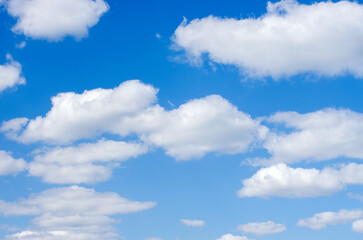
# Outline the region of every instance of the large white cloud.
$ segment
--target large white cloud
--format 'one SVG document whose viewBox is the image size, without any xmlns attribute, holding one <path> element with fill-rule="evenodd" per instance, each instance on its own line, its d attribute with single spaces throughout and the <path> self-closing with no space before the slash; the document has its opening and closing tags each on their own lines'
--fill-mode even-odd
<svg viewBox="0 0 363 240">
<path fill-rule="evenodd" d="M 166 149 L 167 154 L 177 159 L 184 160 L 201 157 L 210 152 L 229 154 L 248 152 L 250 144 L 264 138 L 268 130 L 266 127 L 261 126 L 259 121 L 240 111 L 233 105 L 225 99 L 217 95 L 208 96 L 204 98 L 192 100 L 175 109 L 168 111 L 158 105 L 153 104 L 156 100 L 156 94 L 158 90 L 149 85 L 134 80 L 125 82 L 115 89 L 98 89 L 86 91 L 82 94 L 68 93 L 62 93 L 52 98 L 53 108 L 43 117 L 38 117 L 33 120 L 29 120 L 25 118 L 19 118 L 4 122 L 0 129 L 10 138 L 25 143 L 29 142 L 42 141 L 53 144 L 65 144 L 80 139 L 96 137 L 104 133 L 116 134 L 122 137 L 135 133 L 141 140 L 148 144 Z"/>
<path fill-rule="evenodd" d="M 276 3 L 268 3 L 267 13 L 258 18 L 248 18 L 244 19 L 222 18 L 211 16 L 201 19 L 196 19 L 188 23 L 184 21 L 176 30 L 172 39 L 176 46 L 185 51 L 189 59 L 196 61 L 202 54 L 206 53 L 211 61 L 218 63 L 236 65 L 246 74 L 253 77 L 266 76 L 271 76 L 276 79 L 301 73 L 311 72 L 321 75 L 331 76 L 351 73 L 358 77 L 363 77 L 363 44 L 363 5 L 356 2 L 342 1 L 336 3 L 330 2 L 322 2 L 309 5 L 301 4 L 293 0 L 283 0 Z"/>
<path fill-rule="evenodd" d="M 55 41 L 60 40 L 66 36 L 72 36 L 78 39 L 88 36 L 89 27 L 90 28 L 97 24 L 100 18 L 109 8 L 107 3 L 103 0 L 5 0 L 5 7 L 10 15 L 17 19 L 17 23 L 12 30 L 16 33 L 21 34 L 36 39 L 45 39 L 51 41 Z"/>
<path fill-rule="evenodd" d="M 28 122 L 24 118 L 14 119 L 3 124 L 0 130 L 8 134 L 8 136 L 24 143 L 39 141 L 61 144 L 68 143 L 78 139 L 95 137 L 105 132 L 114 133 L 117 125 L 117 132 L 125 135 L 130 132 L 130 128 L 120 124 L 124 119 L 133 117 L 141 112 L 156 100 L 156 94 L 158 90 L 149 85 L 146 85 L 136 80 L 131 80 L 123 83 L 113 89 L 95 89 L 78 94 L 71 92 L 61 93 L 52 98 L 53 108 L 43 117 L 40 116 Z M 21 130 L 20 135 L 16 136 L 16 132 Z"/>
<path fill-rule="evenodd" d="M 328 167 L 321 170 L 313 169 L 293 168 L 289 167 L 284 163 L 279 164 L 264 168 L 261 169 L 250 178 L 243 180 L 243 187 L 238 193 L 238 197 L 267 197 L 272 196 L 296 198 L 307 197 L 314 197 L 331 195 L 341 190 L 348 184 L 363 184 L 363 164 L 359 164 L 351 163 L 347 165 L 344 165 L 339 168 L 334 168 Z"/>
<path fill-rule="evenodd" d="M 71 147 L 60 147 L 49 149 L 44 153 L 40 154 L 35 157 L 33 162 L 29 163 L 28 167 L 30 176 L 41 176 L 45 182 L 63 184 L 68 184 L 93 183 L 106 180 L 111 177 L 112 169 L 117 166 L 122 162 L 132 157 L 136 157 L 147 152 L 147 147 L 141 144 L 107 140 L 101 140 L 95 143 L 86 143 Z"/>
<path fill-rule="evenodd" d="M 15 159 L 7 152 L 0 150 L 0 176 L 4 175 L 15 174 L 21 172 L 25 170 L 27 166 L 27 163 L 22 159 Z"/>
<path fill-rule="evenodd" d="M 22 199 L 16 202 L 8 202 L 0 201 L 0 213 L 6 216 L 22 216 L 24 215 L 35 216 L 31 222 L 32 224 L 28 230 L 8 236 L 4 239 L 27 239 L 31 240 L 42 239 L 51 239 L 49 240 L 64 239 L 80 240 L 87 239 L 116 239 L 117 235 L 113 230 L 111 225 L 116 221 L 109 216 L 114 215 L 143 211 L 154 207 L 156 203 L 152 202 L 139 202 L 131 201 L 122 197 L 115 193 L 98 193 L 93 190 L 76 186 L 57 188 L 31 195 L 28 199 Z"/>
<path fill-rule="evenodd" d="M 282 232 L 286 230 L 286 226 L 282 224 L 278 224 L 271 221 L 267 221 L 269 222 L 257 222 L 240 225 L 238 226 L 237 230 L 241 231 L 245 233 L 250 233 L 256 235 L 261 235 L 274 234 Z"/>
<path fill-rule="evenodd" d="M 268 159 L 262 159 L 252 160 L 250 164 L 272 164 L 281 162 L 294 163 L 305 160 L 312 161 L 317 161 L 328 160 L 340 157 L 363 159 L 363 114 L 344 109 L 335 109 L 329 108 L 318 111 L 304 114 L 300 114 L 295 112 L 283 112 L 277 113 L 268 119 L 269 122 L 280 124 L 284 124 L 285 128 L 282 132 L 270 133 L 265 141 L 264 146 L 272 156 Z"/>
<path fill-rule="evenodd" d="M 228 101 L 217 95 L 212 95 L 204 98 L 192 100 L 171 111 L 166 111 L 162 108 L 158 107 L 153 108 L 133 120 L 136 129 L 138 128 L 142 140 L 146 142 L 166 149 L 168 155 L 172 156 L 180 160 L 186 160 L 201 157 L 210 152 L 214 152 L 228 154 L 233 154 L 246 152 L 251 143 L 264 137 L 268 130 L 260 125 L 259 121 L 254 120 L 248 115 L 240 111 Z"/>
<path fill-rule="evenodd" d="M 243 236 L 237 236 L 230 234 L 226 234 L 222 236 L 218 239 L 216 240 L 250 240 L 247 237 Z"/>
<path fill-rule="evenodd" d="M 360 218 L 363 216 L 363 214 L 361 210 L 342 210 L 338 212 L 324 212 L 316 214 L 313 217 L 299 220 L 297 224 L 298 226 L 307 227 L 315 230 L 319 230 L 324 228 L 328 225 L 334 225 L 348 223 Z"/>
<path fill-rule="evenodd" d="M 6 57 L 8 61 L 8 62 L 3 65 L 0 65 L 0 93 L 5 89 L 13 87 L 17 85 L 21 85 L 26 84 L 25 79 L 22 75 L 22 68 L 21 64 L 13 60 L 9 53 Z"/>
</svg>

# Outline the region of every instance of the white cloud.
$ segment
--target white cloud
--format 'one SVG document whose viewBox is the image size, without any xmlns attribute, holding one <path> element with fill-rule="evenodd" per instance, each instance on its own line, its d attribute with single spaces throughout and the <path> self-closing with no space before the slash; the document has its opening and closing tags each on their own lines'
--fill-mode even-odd
<svg viewBox="0 0 363 240">
<path fill-rule="evenodd" d="M 8 88 L 11 88 L 17 85 L 22 85 L 26 84 L 25 79 L 22 75 L 22 68 L 21 64 L 13 60 L 9 53 L 6 57 L 8 61 L 8 62 L 3 65 L 0 65 L 0 93 L 4 90 Z"/>
<path fill-rule="evenodd" d="M 115 89 L 98 89 L 86 91 L 82 94 L 68 93 L 62 93 L 52 98 L 53 107 L 44 118 L 40 116 L 31 121 L 25 118 L 19 118 L 4 122 L 0 130 L 10 138 L 24 143 L 42 141 L 52 144 L 60 144 L 69 143 L 75 140 L 99 136 L 103 133 L 109 133 L 116 134 L 122 137 L 135 133 L 141 140 L 148 144 L 166 149 L 167 154 L 181 160 L 186 160 L 194 158 L 199 158 L 210 152 L 229 154 L 243 153 L 249 150 L 250 144 L 264 138 L 268 130 L 266 127 L 261 126 L 259 121 L 253 119 L 248 115 L 240 111 L 225 99 L 217 95 L 208 96 L 204 98 L 192 100 L 171 111 L 167 111 L 158 105 L 153 104 L 156 100 L 157 89 L 135 80 L 125 82 Z"/>
<path fill-rule="evenodd" d="M 259 121 L 254 120 L 248 115 L 240 111 L 233 105 L 223 98 L 217 95 L 212 95 L 204 98 L 192 100 L 171 111 L 165 111 L 163 108 L 155 107 L 140 115 L 134 120 L 134 124 L 140 129 L 140 126 L 145 126 L 139 130 L 142 140 L 148 143 L 163 147 L 168 155 L 172 156 L 179 160 L 186 160 L 194 158 L 199 158 L 210 152 L 214 152 L 228 154 L 233 154 L 246 152 L 251 143 L 264 137 L 268 130 L 260 125 Z"/>
<path fill-rule="evenodd" d="M 46 152 L 35 156 L 34 161 L 29 164 L 29 174 L 32 176 L 37 176 L 42 177 L 45 182 L 63 184 L 69 184 L 92 183 L 109 179 L 111 176 L 112 168 L 119 165 L 119 163 L 125 161 L 130 158 L 139 156 L 139 155 L 147 152 L 147 147 L 141 144 L 107 140 L 101 140 L 95 143 L 86 143 L 71 147 L 59 147 L 46 150 Z"/>
<path fill-rule="evenodd" d="M 359 164 L 351 163 L 347 165 L 342 165 L 339 169 L 327 167 L 321 170 L 313 169 L 293 168 L 289 167 L 284 163 L 279 164 L 261 169 L 250 178 L 243 180 L 243 187 L 238 193 L 238 197 L 267 197 L 272 196 L 296 198 L 305 197 L 314 197 L 331 195 L 341 190 L 348 184 L 363 184 L 363 164 Z"/>
<path fill-rule="evenodd" d="M 348 223 L 353 221 L 362 217 L 363 214 L 361 210 L 342 210 L 338 212 L 325 212 L 316 214 L 312 217 L 307 219 L 303 219 L 299 220 L 297 224 L 298 226 L 307 227 L 315 230 L 319 230 L 324 228 L 328 225 L 334 225 Z"/>
<path fill-rule="evenodd" d="M 272 156 L 268 159 L 259 159 L 250 161 L 251 164 L 259 164 L 268 165 L 281 162 L 294 163 L 305 160 L 316 161 L 328 160 L 340 157 L 346 157 L 350 158 L 363 159 L 363 150 L 361 146 L 363 145 L 363 114 L 344 109 L 335 109 L 329 108 L 310 113 L 302 114 L 294 112 L 283 112 L 277 113 L 269 118 L 268 121 L 274 123 L 281 123 L 285 125 L 284 131 L 274 133 L 270 133 L 265 141 L 264 146 Z"/>
<path fill-rule="evenodd" d="M 231 234 L 228 234 L 224 235 L 220 238 L 216 240 L 249 240 L 247 237 L 243 236 L 235 236 Z"/>
<path fill-rule="evenodd" d="M 359 220 L 358 220 L 354 222 L 353 221 L 352 227 L 353 231 L 357 232 L 358 233 L 363 233 L 363 219 Z"/>
<path fill-rule="evenodd" d="M 187 226 L 194 227 L 201 227 L 205 226 L 205 222 L 202 220 L 195 220 L 181 219 L 181 223 L 182 223 Z"/>
<path fill-rule="evenodd" d="M 286 226 L 282 224 L 278 224 L 271 221 L 267 221 L 269 222 L 258 222 L 250 223 L 238 226 L 237 230 L 241 231 L 245 233 L 250 233 L 256 235 L 261 235 L 274 234 L 282 232 L 286 230 Z"/>
<path fill-rule="evenodd" d="M 47 190 L 38 194 L 33 194 L 27 199 L 22 199 L 15 203 L 0 201 L 0 212 L 6 216 L 24 216 L 22 215 L 37 216 L 31 220 L 32 225 L 25 231 L 7 236 L 5 239 L 30 239 L 28 240 L 45 239 L 57 240 L 60 239 L 72 239 L 76 240 L 91 239 L 116 239 L 117 235 L 114 231 L 111 225 L 116 221 L 108 216 L 142 211 L 154 207 L 156 203 L 152 202 L 135 202 L 121 197 L 115 193 L 98 193 L 93 190 L 76 186 L 58 188 Z"/>
<path fill-rule="evenodd" d="M 109 8 L 108 4 L 103 0 L 6 0 L 5 5 L 7 10 L 10 15 L 17 19 L 17 23 L 12 29 L 15 33 L 20 34 L 36 39 L 45 39 L 51 41 L 57 41 L 62 39 L 67 36 L 71 36 L 80 39 L 86 37 L 90 28 L 97 24 L 100 18 Z"/>
<path fill-rule="evenodd" d="M 235 19 L 231 18 L 222 18 L 211 16 L 201 19 L 196 19 L 188 23 L 184 21 L 176 30 L 173 37 L 173 41 L 176 46 L 186 52 L 187 58 L 194 62 L 199 61 L 202 54 L 207 53 L 210 61 L 222 64 L 231 64 L 237 66 L 247 75 L 252 77 L 271 76 L 276 79 L 302 73 L 311 72 L 321 75 L 333 76 L 349 73 L 353 74 L 357 77 L 363 77 L 363 47 L 361 43 L 363 39 L 363 5 L 356 2 L 342 1 L 335 3 L 329 1 L 317 3 L 310 5 L 301 4 L 293 0 L 283 0 L 276 3 L 268 3 L 267 13 L 258 18 Z"/>
<path fill-rule="evenodd" d="M 14 159 L 8 152 L 2 151 L 0 149 L 0 176 L 12 174 L 15 174 L 21 172 L 25 170 L 27 166 L 27 163 L 22 159 Z"/>
<path fill-rule="evenodd" d="M 26 41 L 23 41 L 18 44 L 16 44 L 16 48 L 21 49 L 25 48 L 26 46 Z"/>
<path fill-rule="evenodd" d="M 114 89 L 103 89 L 99 88 L 78 94 L 71 92 L 61 93 L 52 98 L 53 108 L 43 117 L 39 116 L 26 124 L 26 119 L 22 118 L 14 120 L 14 119 L 4 123 L 1 130 L 6 133 L 14 139 L 24 143 L 39 141 L 61 144 L 68 143 L 78 139 L 95 137 L 105 132 L 114 133 L 116 128 L 121 135 L 126 135 L 130 132 L 130 128 L 122 125 L 122 121 L 126 118 L 131 118 L 143 110 L 156 100 L 156 94 L 158 90 L 149 85 L 146 85 L 136 80 L 124 82 Z M 24 126 L 24 130 L 20 132 Z M 19 135 L 16 135 L 17 131 Z"/>
</svg>

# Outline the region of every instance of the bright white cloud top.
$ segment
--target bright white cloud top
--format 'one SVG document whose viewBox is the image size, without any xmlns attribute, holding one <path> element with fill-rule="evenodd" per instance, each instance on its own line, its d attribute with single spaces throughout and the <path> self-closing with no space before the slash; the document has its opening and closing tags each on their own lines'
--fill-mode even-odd
<svg viewBox="0 0 363 240">
<path fill-rule="evenodd" d="M 286 226 L 282 224 L 275 223 L 271 221 L 266 221 L 268 222 L 256 222 L 240 225 L 238 226 L 237 230 L 241 231 L 245 233 L 248 233 L 261 236 L 261 235 L 274 234 L 282 232 L 286 230 Z"/>
<path fill-rule="evenodd" d="M 251 77 L 261 77 L 270 76 L 277 79 L 303 73 L 314 73 L 318 75 L 334 76 L 350 73 L 359 78 L 363 77 L 363 44 L 363 6 L 357 2 L 341 1 L 336 3 L 330 2 L 321 2 L 310 5 L 300 4 L 294 0 L 283 0 L 276 3 L 269 3 L 267 7 L 267 13 L 258 18 L 235 19 L 231 18 L 222 18 L 211 16 L 205 18 L 192 20 L 189 24 L 185 20 L 176 30 L 173 37 L 175 45 L 186 52 L 187 57 L 193 61 L 200 61 L 203 54 L 207 54 L 210 61 L 217 63 L 234 65 L 240 68 L 243 73 Z"/>
<path fill-rule="evenodd" d="M 7 152 L 0 150 L 0 176 L 8 175 L 11 174 L 15 174 L 21 172 L 25 170 L 27 166 L 27 163 L 22 159 L 15 159 Z"/>
<path fill-rule="evenodd" d="M 62 39 L 67 36 L 71 36 L 80 39 L 86 37 L 90 28 L 97 24 L 100 18 L 109 8 L 108 4 L 103 0 L 6 0 L 4 4 L 9 14 L 18 20 L 12 30 L 16 33 L 21 34 L 36 39 L 45 39 L 49 41 L 57 41 Z"/>
<path fill-rule="evenodd" d="M 33 239 L 48 239 L 52 240 L 61 239 L 83 240 L 88 239 L 117 239 L 119 236 L 112 231 L 111 224 L 116 221 L 108 216 L 114 215 L 124 214 L 146 210 L 155 206 L 156 202 L 135 202 L 121 197 L 115 193 L 98 193 L 93 190 L 76 186 L 58 188 L 48 190 L 31 196 L 27 199 L 23 199 L 13 203 L 9 202 L 0 201 L 0 213 L 7 216 L 37 216 L 32 219 L 32 226 L 26 231 L 7 236 L 5 239 Z"/>
<path fill-rule="evenodd" d="M 22 75 L 22 68 L 21 64 L 17 62 L 12 59 L 11 55 L 8 54 L 6 57 L 8 62 L 3 65 L 0 65 L 0 93 L 6 89 L 11 88 L 17 85 L 23 85 L 26 83 L 25 79 Z"/>
<path fill-rule="evenodd" d="M 363 212 L 360 210 L 342 210 L 338 212 L 324 212 L 316 214 L 313 217 L 305 219 L 302 219 L 298 221 L 297 225 L 303 227 L 307 227 L 315 230 L 319 230 L 324 228 L 328 225 L 332 225 L 343 224 L 351 222 L 360 218 L 363 216 Z"/>
<path fill-rule="evenodd" d="M 44 153 L 37 155 L 29 165 L 29 174 L 32 176 L 37 176 L 42 177 L 45 182 L 60 184 L 69 184 L 92 183 L 108 180 L 111 176 L 113 168 L 119 166 L 120 163 L 132 157 L 136 157 L 147 152 L 147 147 L 143 145 L 135 143 L 128 143 L 119 141 L 105 140 L 101 140 L 95 143 L 86 143 L 71 147 L 61 147 L 49 149 Z"/>
<path fill-rule="evenodd" d="M 202 220 L 193 220 L 185 219 L 181 219 L 181 223 L 182 223 L 187 226 L 192 227 L 201 227 L 205 226 L 205 222 Z"/>
<path fill-rule="evenodd" d="M 225 99 L 217 95 L 208 96 L 204 98 L 192 100 L 175 109 L 168 111 L 158 105 L 153 104 L 156 100 L 156 94 L 158 90 L 137 80 L 130 80 L 113 89 L 96 89 L 79 94 L 73 93 L 62 93 L 52 98 L 53 107 L 44 118 L 40 116 L 32 120 L 21 118 L 14 119 L 4 122 L 0 130 L 10 138 L 25 143 L 40 141 L 52 144 L 65 144 L 80 139 L 96 137 L 106 133 L 118 134 L 122 137 L 127 136 L 132 133 L 136 133 L 142 141 L 148 144 L 164 148 L 167 154 L 180 160 L 187 160 L 201 157 L 208 153 L 214 152 L 228 154 L 243 153 L 249 150 L 250 144 L 264 138 L 268 131 L 266 127 L 260 125 L 259 121 L 252 119 L 249 115 L 242 112 Z"/>
<path fill-rule="evenodd" d="M 276 113 L 267 120 L 271 123 L 284 124 L 286 132 L 282 131 L 277 133 L 270 133 L 263 145 L 272 156 L 268 159 L 261 159 L 250 163 L 255 164 L 272 164 L 281 162 L 294 163 L 305 160 L 314 161 L 320 161 L 334 159 L 340 157 L 363 159 L 363 114 L 346 109 L 335 109 L 330 108 L 304 114 L 300 114 L 296 112 L 284 112 Z"/>
<path fill-rule="evenodd" d="M 331 195 L 341 190 L 348 184 L 363 184 L 363 164 L 351 163 L 347 165 L 344 165 L 337 169 L 335 168 L 327 167 L 321 170 L 315 169 L 292 168 L 282 163 L 276 165 L 261 169 L 250 178 L 243 180 L 243 187 L 238 193 L 238 197 L 271 197 L 269 196 L 296 198 L 326 196 Z"/>
</svg>

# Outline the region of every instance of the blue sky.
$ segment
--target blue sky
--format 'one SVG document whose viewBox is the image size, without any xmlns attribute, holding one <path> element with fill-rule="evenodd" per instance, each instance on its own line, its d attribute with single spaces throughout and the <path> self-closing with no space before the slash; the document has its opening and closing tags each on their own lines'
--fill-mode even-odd
<svg viewBox="0 0 363 240">
<path fill-rule="evenodd" d="M 363 96 L 363 1 L 243 1 L 130 1 L 94 0 L 0 0 L 0 238 L 5 240 L 112 239 L 141 240 L 216 240 L 361 239 L 363 232 L 363 163 Z"/>
</svg>

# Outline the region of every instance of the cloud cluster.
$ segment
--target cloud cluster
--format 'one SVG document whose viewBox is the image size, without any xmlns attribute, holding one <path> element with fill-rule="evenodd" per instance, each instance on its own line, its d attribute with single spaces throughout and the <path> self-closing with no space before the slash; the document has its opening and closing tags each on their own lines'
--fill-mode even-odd
<svg viewBox="0 0 363 240">
<path fill-rule="evenodd" d="M 6 57 L 8 61 L 8 62 L 3 65 L 0 65 L 0 93 L 6 89 L 11 88 L 17 85 L 23 85 L 26 83 L 25 79 L 22 75 L 22 68 L 21 64 L 13 60 L 9 53 Z"/>
<path fill-rule="evenodd" d="M 294 0 L 283 0 L 275 3 L 268 3 L 267 13 L 258 18 L 235 19 L 231 18 L 222 18 L 211 16 L 201 19 L 195 19 L 188 23 L 184 21 L 176 30 L 172 39 L 175 45 L 180 49 L 184 50 L 189 60 L 194 62 L 201 61 L 202 54 L 207 54 L 210 61 L 222 64 L 230 64 L 239 67 L 244 74 L 253 77 L 261 77 L 270 76 L 277 79 L 303 73 L 315 73 L 319 75 L 335 76 L 350 73 L 359 78 L 363 77 L 363 47 L 361 43 L 363 39 L 363 5 L 356 2 L 342 1 L 335 3 L 328 1 L 309 5 L 301 4 Z"/>
<path fill-rule="evenodd" d="M 111 215 L 123 214 L 142 211 L 154 207 L 156 203 L 152 202 L 135 202 L 121 197 L 115 193 L 98 193 L 93 190 L 76 186 L 71 187 L 59 188 L 48 190 L 38 194 L 33 194 L 27 199 L 22 199 L 17 202 L 8 202 L 0 201 L 0 213 L 6 216 L 36 216 L 31 220 L 32 225 L 28 230 L 10 235 L 4 238 L 9 240 L 22 239 L 30 240 L 47 239 L 53 240 L 64 239 L 80 240 L 93 239 L 115 239 L 119 236 L 113 230 L 111 225 L 117 220 L 110 218 Z"/>
<path fill-rule="evenodd" d="M 360 218 L 363 216 L 363 212 L 360 210 L 342 210 L 338 212 L 326 212 L 315 214 L 313 217 L 299 220 L 297 224 L 298 226 L 307 227 L 315 230 L 319 230 L 324 228 L 328 225 L 334 225 L 348 223 Z"/>
<path fill-rule="evenodd" d="M 15 174 L 21 172 L 25 170 L 27 166 L 27 163 L 22 159 L 15 159 L 7 152 L 0 150 L 0 176 L 8 175 L 11 174 Z"/>
<path fill-rule="evenodd" d="M 292 168 L 283 163 L 260 169 L 250 178 L 243 180 L 243 186 L 238 193 L 238 197 L 267 197 L 271 196 L 295 198 L 324 196 L 331 195 L 341 190 L 348 184 L 363 184 L 363 164 L 351 163 L 347 165 L 343 165 L 339 168 L 335 168 L 327 167 L 321 170 L 315 169 Z"/>
<path fill-rule="evenodd" d="M 181 223 L 182 223 L 187 226 L 194 227 L 201 227 L 205 225 L 205 222 L 202 220 L 193 220 L 185 219 L 181 219 Z"/>
<path fill-rule="evenodd" d="M 63 184 L 72 183 L 70 184 L 91 183 L 107 180 L 111 177 L 112 168 L 117 167 L 121 161 L 122 162 L 132 157 L 136 157 L 147 152 L 147 147 L 137 143 L 128 143 L 120 141 L 104 140 L 100 140 L 95 143 L 85 143 L 77 146 L 65 147 L 58 147 L 46 150 L 44 153 L 36 155 L 34 161 L 29 164 L 29 174 L 32 176 L 37 176 L 42 177 L 44 181 L 50 183 Z"/>
<path fill-rule="evenodd" d="M 139 81 L 133 80 L 124 82 L 114 89 L 96 89 L 79 94 L 73 93 L 62 93 L 52 98 L 53 107 L 44 118 L 40 116 L 32 120 L 24 118 L 19 118 L 4 122 L 0 129 L 10 138 L 25 143 L 41 141 L 51 144 L 66 144 L 79 139 L 85 139 L 99 136 L 106 132 L 124 137 L 135 133 L 141 140 L 150 145 L 164 148 L 167 154 L 177 159 L 184 160 L 199 158 L 210 152 L 232 154 L 246 152 L 249 148 L 250 144 L 264 137 L 268 131 L 266 127 L 261 126 L 259 121 L 253 119 L 248 115 L 240 111 L 225 99 L 217 95 L 208 96 L 204 98 L 192 100 L 169 112 L 155 103 L 158 90 L 151 86 L 144 84 Z"/>
<path fill-rule="evenodd" d="M 49 41 L 57 41 L 62 39 L 67 36 L 71 36 L 80 39 L 86 37 L 90 28 L 97 24 L 100 18 L 109 8 L 108 4 L 103 0 L 6 0 L 4 3 L 8 13 L 12 16 L 17 19 L 17 23 L 12 29 L 15 33 L 20 34 L 36 39 L 45 39 Z"/>
<path fill-rule="evenodd" d="M 286 226 L 282 224 L 278 224 L 271 221 L 267 221 L 269 222 L 257 222 L 240 225 L 238 226 L 237 230 L 241 231 L 245 233 L 250 233 L 252 234 L 262 236 L 260 235 L 274 234 L 282 232 L 286 230 Z"/>
</svg>

